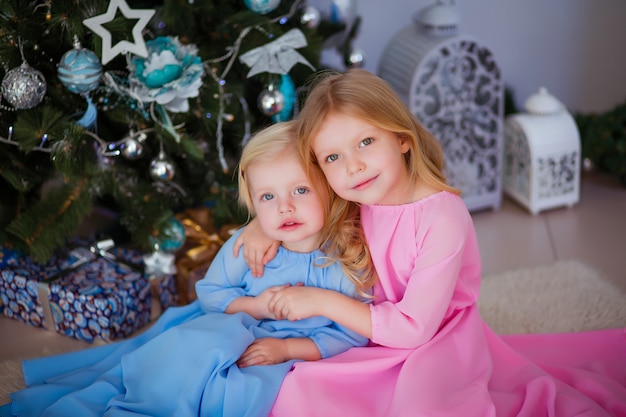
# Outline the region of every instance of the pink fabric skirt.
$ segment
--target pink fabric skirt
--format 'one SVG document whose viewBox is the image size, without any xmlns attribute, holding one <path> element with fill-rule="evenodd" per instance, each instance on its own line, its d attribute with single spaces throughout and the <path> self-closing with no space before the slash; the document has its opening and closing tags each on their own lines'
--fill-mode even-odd
<svg viewBox="0 0 626 417">
<path fill-rule="evenodd" d="M 396 349 L 377 346 L 354 348 L 338 356 L 321 361 L 297 363 L 285 379 L 270 415 L 274 417 L 352 417 L 467 417 L 476 416 L 519 417 L 626 416 L 626 328 L 562 334 L 497 335 L 483 322 L 475 308 L 470 308 L 441 330 L 431 341 L 416 349 Z"/>
</svg>

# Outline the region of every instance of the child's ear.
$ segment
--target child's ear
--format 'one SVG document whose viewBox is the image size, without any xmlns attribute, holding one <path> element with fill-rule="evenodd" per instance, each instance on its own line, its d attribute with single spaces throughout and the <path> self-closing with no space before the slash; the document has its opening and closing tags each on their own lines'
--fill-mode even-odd
<svg viewBox="0 0 626 417">
<path fill-rule="evenodd" d="M 404 134 L 397 134 L 398 139 L 402 154 L 406 154 L 410 149 L 410 138 L 408 135 Z"/>
</svg>

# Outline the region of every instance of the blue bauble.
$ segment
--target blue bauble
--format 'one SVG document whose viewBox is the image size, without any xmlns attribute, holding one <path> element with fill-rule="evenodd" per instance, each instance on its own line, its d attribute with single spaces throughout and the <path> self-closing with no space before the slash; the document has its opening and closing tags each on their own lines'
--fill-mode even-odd
<svg viewBox="0 0 626 417">
<path fill-rule="evenodd" d="M 244 0 L 245 5 L 251 10 L 256 13 L 261 14 L 266 14 L 273 11 L 279 6 L 281 0 Z"/>
<path fill-rule="evenodd" d="M 72 92 L 78 94 L 86 94 L 97 88 L 100 83 L 103 70 L 102 64 L 96 55 L 90 50 L 80 47 L 75 47 L 63 55 L 58 66 L 58 75 L 61 82 Z"/>
<path fill-rule="evenodd" d="M 296 100 L 296 88 L 294 83 L 291 77 L 287 74 L 282 74 L 280 82 L 278 89 L 284 97 L 284 104 L 282 110 L 278 113 L 272 116 L 273 123 L 290 120 L 293 112 Z"/>
<path fill-rule="evenodd" d="M 184 226 L 181 221 L 174 217 L 170 217 L 162 230 L 160 235 L 155 237 L 151 237 L 151 245 L 157 250 L 172 253 L 181 248 L 185 242 L 186 236 Z"/>
</svg>

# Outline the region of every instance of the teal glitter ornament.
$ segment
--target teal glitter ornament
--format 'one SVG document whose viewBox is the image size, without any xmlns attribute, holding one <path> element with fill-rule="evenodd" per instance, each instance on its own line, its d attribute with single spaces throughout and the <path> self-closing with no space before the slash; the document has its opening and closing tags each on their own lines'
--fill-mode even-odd
<svg viewBox="0 0 626 417">
<path fill-rule="evenodd" d="M 287 74 L 282 74 L 278 87 L 278 91 L 283 94 L 284 100 L 284 104 L 282 110 L 276 114 L 272 115 L 272 121 L 275 123 L 290 120 L 295 106 L 296 98 L 296 88 L 294 83 L 291 77 Z"/>
<path fill-rule="evenodd" d="M 269 13 L 277 8 L 280 4 L 280 0 L 244 0 L 245 5 L 251 10 L 256 13 L 261 14 L 265 14 Z"/>
<path fill-rule="evenodd" d="M 186 236 L 184 226 L 181 221 L 174 217 L 170 217 L 166 222 L 166 224 L 161 229 L 159 234 L 150 238 L 152 247 L 158 251 L 173 253 L 182 247 L 185 242 Z"/>
<path fill-rule="evenodd" d="M 58 65 L 58 76 L 63 85 L 68 88 L 71 92 L 78 94 L 85 95 L 98 87 L 100 82 L 103 71 L 103 67 L 97 56 L 91 51 L 81 47 L 79 42 L 75 41 L 74 48 L 64 54 L 61 59 Z"/>
</svg>

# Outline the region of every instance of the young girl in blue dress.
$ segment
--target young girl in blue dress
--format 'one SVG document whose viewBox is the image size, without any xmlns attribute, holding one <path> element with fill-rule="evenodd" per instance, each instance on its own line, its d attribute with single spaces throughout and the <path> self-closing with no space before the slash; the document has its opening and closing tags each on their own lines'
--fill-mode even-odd
<svg viewBox="0 0 626 417">
<path fill-rule="evenodd" d="M 339 292 L 348 297 L 361 297 L 367 290 L 356 285 L 361 274 L 373 274 L 366 248 L 336 234 L 339 244 L 322 231 L 333 197 L 323 185 L 321 174 L 307 175 L 299 157 L 293 122 L 283 122 L 269 127 L 256 134 L 244 148 L 239 167 L 240 200 L 255 217 L 264 233 L 282 243 L 274 260 L 267 264 L 264 279 L 254 279 L 244 260 L 233 256 L 233 244 L 241 230 L 225 243 L 214 259 L 204 278 L 197 283 L 198 300 L 188 306 L 171 308 L 147 331 L 131 339 L 63 355 L 26 361 L 24 365 L 25 382 L 30 387 L 11 395 L 13 402 L 0 410 L 2 416 L 214 416 L 239 417 L 268 415 L 283 378 L 295 361 L 311 361 L 330 357 L 355 346 L 366 345 L 366 338 L 324 317 L 313 317 L 298 321 L 277 320 L 267 306 L 273 293 L 286 286 L 315 286 Z M 319 248 L 331 243 L 344 249 L 336 252 L 346 259 L 357 258 L 362 261 L 340 263 L 327 257 Z M 360 228 L 347 220 L 346 233 Z"/>
</svg>

